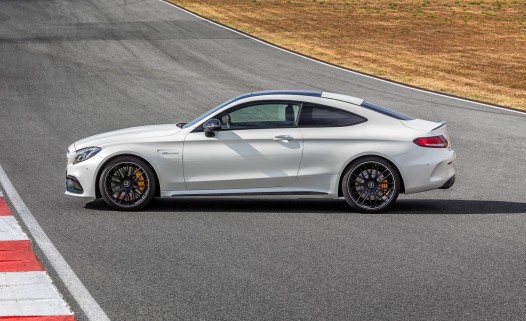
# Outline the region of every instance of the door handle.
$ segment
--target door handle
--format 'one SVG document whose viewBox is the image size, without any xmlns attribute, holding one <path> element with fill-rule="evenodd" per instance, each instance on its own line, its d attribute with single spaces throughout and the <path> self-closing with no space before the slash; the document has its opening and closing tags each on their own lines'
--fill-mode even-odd
<svg viewBox="0 0 526 321">
<path fill-rule="evenodd" d="M 289 142 L 295 139 L 291 136 L 287 135 L 278 135 L 273 138 L 274 141 Z"/>
</svg>

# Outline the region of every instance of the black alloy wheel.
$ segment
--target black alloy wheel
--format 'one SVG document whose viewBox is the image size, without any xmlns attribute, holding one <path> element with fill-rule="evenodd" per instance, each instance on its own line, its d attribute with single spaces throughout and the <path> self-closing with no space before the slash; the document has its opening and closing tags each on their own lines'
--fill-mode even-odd
<svg viewBox="0 0 526 321">
<path fill-rule="evenodd" d="M 400 190 L 401 180 L 397 170 L 391 163 L 382 158 L 370 156 L 358 159 L 351 164 L 345 174 L 342 181 L 342 190 L 347 203 L 354 209 L 363 213 L 378 213 L 386 210 L 392 206 L 398 197 Z"/>
<path fill-rule="evenodd" d="M 122 156 L 114 159 L 105 166 L 99 180 L 99 189 L 105 202 L 110 206 L 118 210 L 139 210 L 147 206 L 155 194 L 156 183 L 156 179 L 152 169 L 145 162 L 138 158 L 130 156 Z"/>
</svg>

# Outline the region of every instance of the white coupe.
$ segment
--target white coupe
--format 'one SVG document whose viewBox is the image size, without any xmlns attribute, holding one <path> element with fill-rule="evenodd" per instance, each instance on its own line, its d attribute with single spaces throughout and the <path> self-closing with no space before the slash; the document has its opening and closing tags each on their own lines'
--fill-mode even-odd
<svg viewBox="0 0 526 321">
<path fill-rule="evenodd" d="M 305 91 L 266 91 L 246 94 L 229 100 L 187 123 L 144 126 L 104 133 L 77 141 L 68 148 L 66 179 L 67 195 L 91 198 L 103 198 L 108 205 L 119 210 L 138 210 L 144 208 L 154 197 L 257 196 L 308 198 L 344 198 L 354 210 L 367 213 L 376 213 L 387 209 L 394 204 L 400 192 L 408 194 L 452 186 L 455 179 L 454 161 L 457 154 L 452 150 L 445 122 L 438 123 L 414 118 L 351 96 L 325 92 Z"/>
</svg>

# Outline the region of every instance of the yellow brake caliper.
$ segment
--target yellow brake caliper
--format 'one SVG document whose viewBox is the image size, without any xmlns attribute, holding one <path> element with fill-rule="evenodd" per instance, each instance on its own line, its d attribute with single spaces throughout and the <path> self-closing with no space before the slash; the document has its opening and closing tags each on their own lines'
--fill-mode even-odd
<svg viewBox="0 0 526 321">
<path fill-rule="evenodd" d="M 137 179 L 137 181 L 138 189 L 142 192 L 140 193 L 144 193 L 145 185 L 145 180 L 143 175 L 138 171 L 137 171 L 135 175 Z"/>
<path fill-rule="evenodd" d="M 388 188 L 388 181 L 389 180 L 385 179 L 380 183 L 380 188 L 383 190 L 384 194 L 387 192 Z"/>
</svg>

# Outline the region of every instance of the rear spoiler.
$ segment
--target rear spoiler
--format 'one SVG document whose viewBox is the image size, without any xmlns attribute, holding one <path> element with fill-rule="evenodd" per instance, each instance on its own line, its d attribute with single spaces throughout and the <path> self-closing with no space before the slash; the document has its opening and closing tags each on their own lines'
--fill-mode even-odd
<svg viewBox="0 0 526 321">
<path fill-rule="evenodd" d="M 432 131 L 433 131 L 442 127 L 446 125 L 447 121 L 443 121 L 439 122 L 440 124 L 440 125 L 432 129 Z"/>
</svg>

